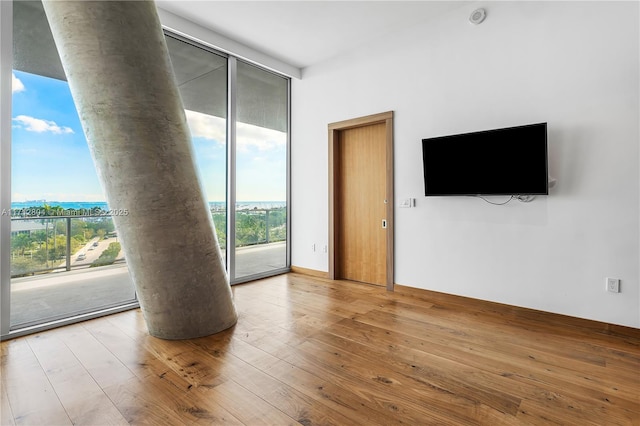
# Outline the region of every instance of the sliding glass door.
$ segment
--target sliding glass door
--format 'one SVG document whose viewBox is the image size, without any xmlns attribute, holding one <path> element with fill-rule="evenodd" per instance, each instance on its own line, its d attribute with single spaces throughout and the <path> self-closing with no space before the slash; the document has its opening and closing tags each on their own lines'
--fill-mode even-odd
<svg viewBox="0 0 640 426">
<path fill-rule="evenodd" d="M 75 107 L 49 28 L 41 2 L 13 2 L 13 47 L 11 136 L 10 235 L 10 331 L 102 310 L 136 305 L 136 297 L 120 245 Z"/>
<path fill-rule="evenodd" d="M 191 132 L 193 148 L 201 185 L 206 195 L 217 235 L 223 254 L 226 260 L 227 192 L 227 124 L 228 104 L 227 100 L 228 62 L 227 57 L 191 43 L 167 32 L 165 36 L 177 83 L 182 99 L 187 121 Z"/>
<path fill-rule="evenodd" d="M 42 5 L 39 1 L 1 2 L 3 57 L 13 58 L 13 69 L 1 69 L 5 82 L 11 73 L 12 89 L 10 99 L 3 85 L 0 199 L 2 208 L 0 258 L 2 269 L 0 306 L 3 336 L 28 328 L 35 330 L 137 306 L 135 291 L 101 185 L 99 181 Z M 199 183 L 206 196 L 232 284 L 287 271 L 289 265 L 289 205 L 288 201 L 289 149 L 289 79 L 245 62 L 184 37 L 166 33 L 166 42 L 191 133 L 193 153 L 199 173 Z"/>
<path fill-rule="evenodd" d="M 287 267 L 287 177 L 288 129 L 288 79 L 243 62 L 237 61 L 236 101 L 237 119 L 236 123 L 235 158 L 235 273 L 234 278 L 238 280 Z"/>
<path fill-rule="evenodd" d="M 225 56 L 185 39 L 166 33 L 168 47 L 192 136 L 193 147 L 202 185 L 206 193 L 219 242 L 223 251 L 232 284 L 287 270 L 288 205 L 287 200 L 288 152 L 289 80 L 253 65 Z"/>
</svg>

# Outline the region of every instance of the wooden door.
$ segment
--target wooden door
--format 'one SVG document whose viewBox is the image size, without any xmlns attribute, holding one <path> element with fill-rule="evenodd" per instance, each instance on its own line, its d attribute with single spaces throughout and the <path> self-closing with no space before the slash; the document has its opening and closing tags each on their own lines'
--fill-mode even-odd
<svg viewBox="0 0 640 426">
<path fill-rule="evenodd" d="M 389 145 L 389 138 L 391 134 L 391 122 L 387 120 L 388 115 L 384 115 L 382 121 L 378 115 L 372 120 L 342 122 L 345 127 L 336 129 L 334 124 L 332 141 L 333 207 L 333 242 L 330 256 L 333 260 L 333 277 L 385 286 L 393 288 L 392 259 L 393 251 L 392 216 L 393 208 L 391 174 L 389 169 L 391 152 Z"/>
</svg>

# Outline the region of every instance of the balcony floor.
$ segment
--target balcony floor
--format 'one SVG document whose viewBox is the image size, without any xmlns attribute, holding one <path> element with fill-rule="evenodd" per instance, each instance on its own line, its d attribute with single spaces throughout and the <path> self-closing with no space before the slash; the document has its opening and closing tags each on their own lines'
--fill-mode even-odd
<svg viewBox="0 0 640 426">
<path fill-rule="evenodd" d="M 11 329 L 20 328 L 37 323 L 42 323 L 123 304 L 133 301 L 135 294 L 126 264 L 118 264 L 105 267 L 78 269 L 67 272 L 56 272 L 28 277 L 11 279 Z M 286 267 L 286 242 L 273 243 L 239 248 L 236 253 L 236 276 L 240 278 Z"/>
</svg>

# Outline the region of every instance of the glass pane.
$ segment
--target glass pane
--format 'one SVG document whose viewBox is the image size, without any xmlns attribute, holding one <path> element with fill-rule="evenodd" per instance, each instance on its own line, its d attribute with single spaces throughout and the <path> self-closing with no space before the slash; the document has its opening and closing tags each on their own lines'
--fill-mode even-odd
<svg viewBox="0 0 640 426">
<path fill-rule="evenodd" d="M 226 192 L 227 160 L 226 155 L 227 78 L 227 59 L 211 52 L 167 35 L 166 40 L 191 133 L 195 158 L 202 186 L 208 201 L 222 253 L 226 258 Z"/>
<path fill-rule="evenodd" d="M 288 80 L 251 65 L 238 61 L 237 84 L 236 165 L 236 182 L 235 279 L 258 274 L 286 267 L 286 245 L 287 153 L 287 124 Z"/>
<path fill-rule="evenodd" d="M 14 61 L 12 97 L 11 277 L 11 329 L 18 328 L 128 303 L 135 301 L 135 293 L 119 246 L 116 242 L 116 235 L 111 218 L 105 215 L 108 209 L 90 154 L 45 16 L 40 2 L 14 2 Z"/>
<path fill-rule="evenodd" d="M 110 217 L 56 217 L 35 219 L 13 216 L 12 221 L 12 252 L 11 273 L 12 277 L 11 324 L 13 329 L 125 304 L 135 300 L 135 292 L 124 261 L 124 256 Z"/>
</svg>

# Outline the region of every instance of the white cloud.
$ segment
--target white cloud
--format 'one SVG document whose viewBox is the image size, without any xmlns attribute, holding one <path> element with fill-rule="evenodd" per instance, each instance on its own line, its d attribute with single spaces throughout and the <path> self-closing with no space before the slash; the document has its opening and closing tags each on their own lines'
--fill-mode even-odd
<svg viewBox="0 0 640 426">
<path fill-rule="evenodd" d="M 71 134 L 75 132 L 69 127 L 64 126 L 60 127 L 53 121 L 40 119 L 28 116 L 23 115 L 19 115 L 12 120 L 18 123 L 18 127 L 23 128 L 28 131 L 40 133 L 49 132 L 56 134 Z"/>
<path fill-rule="evenodd" d="M 285 147 L 287 138 L 286 133 L 240 122 L 237 125 L 237 149 L 246 153 L 251 147 L 256 148 L 260 151 L 268 151 L 280 147 Z M 209 140 L 215 141 L 223 145 L 226 143 L 226 119 L 188 110 L 185 110 L 187 121 L 193 137 L 202 138 Z"/>
<path fill-rule="evenodd" d="M 223 145 L 226 143 L 226 120 L 222 118 L 217 117 L 189 110 L 185 110 L 186 118 L 193 137 L 215 141 Z"/>
<path fill-rule="evenodd" d="M 12 193 L 12 200 L 16 202 L 25 202 L 29 200 L 42 200 L 64 202 L 104 202 L 106 199 L 104 195 L 95 193 L 91 194 L 54 192 L 49 192 L 45 193 L 32 193 L 28 194 L 24 193 Z"/>
<path fill-rule="evenodd" d="M 260 151 L 269 151 L 286 145 L 287 138 L 285 133 L 279 131 L 243 123 L 237 123 L 237 148 L 242 151 L 247 151 L 252 147 L 256 148 Z"/>
<path fill-rule="evenodd" d="M 26 90 L 24 85 L 21 81 L 21 80 L 16 77 L 14 73 L 12 73 L 12 93 L 18 93 Z"/>
</svg>

